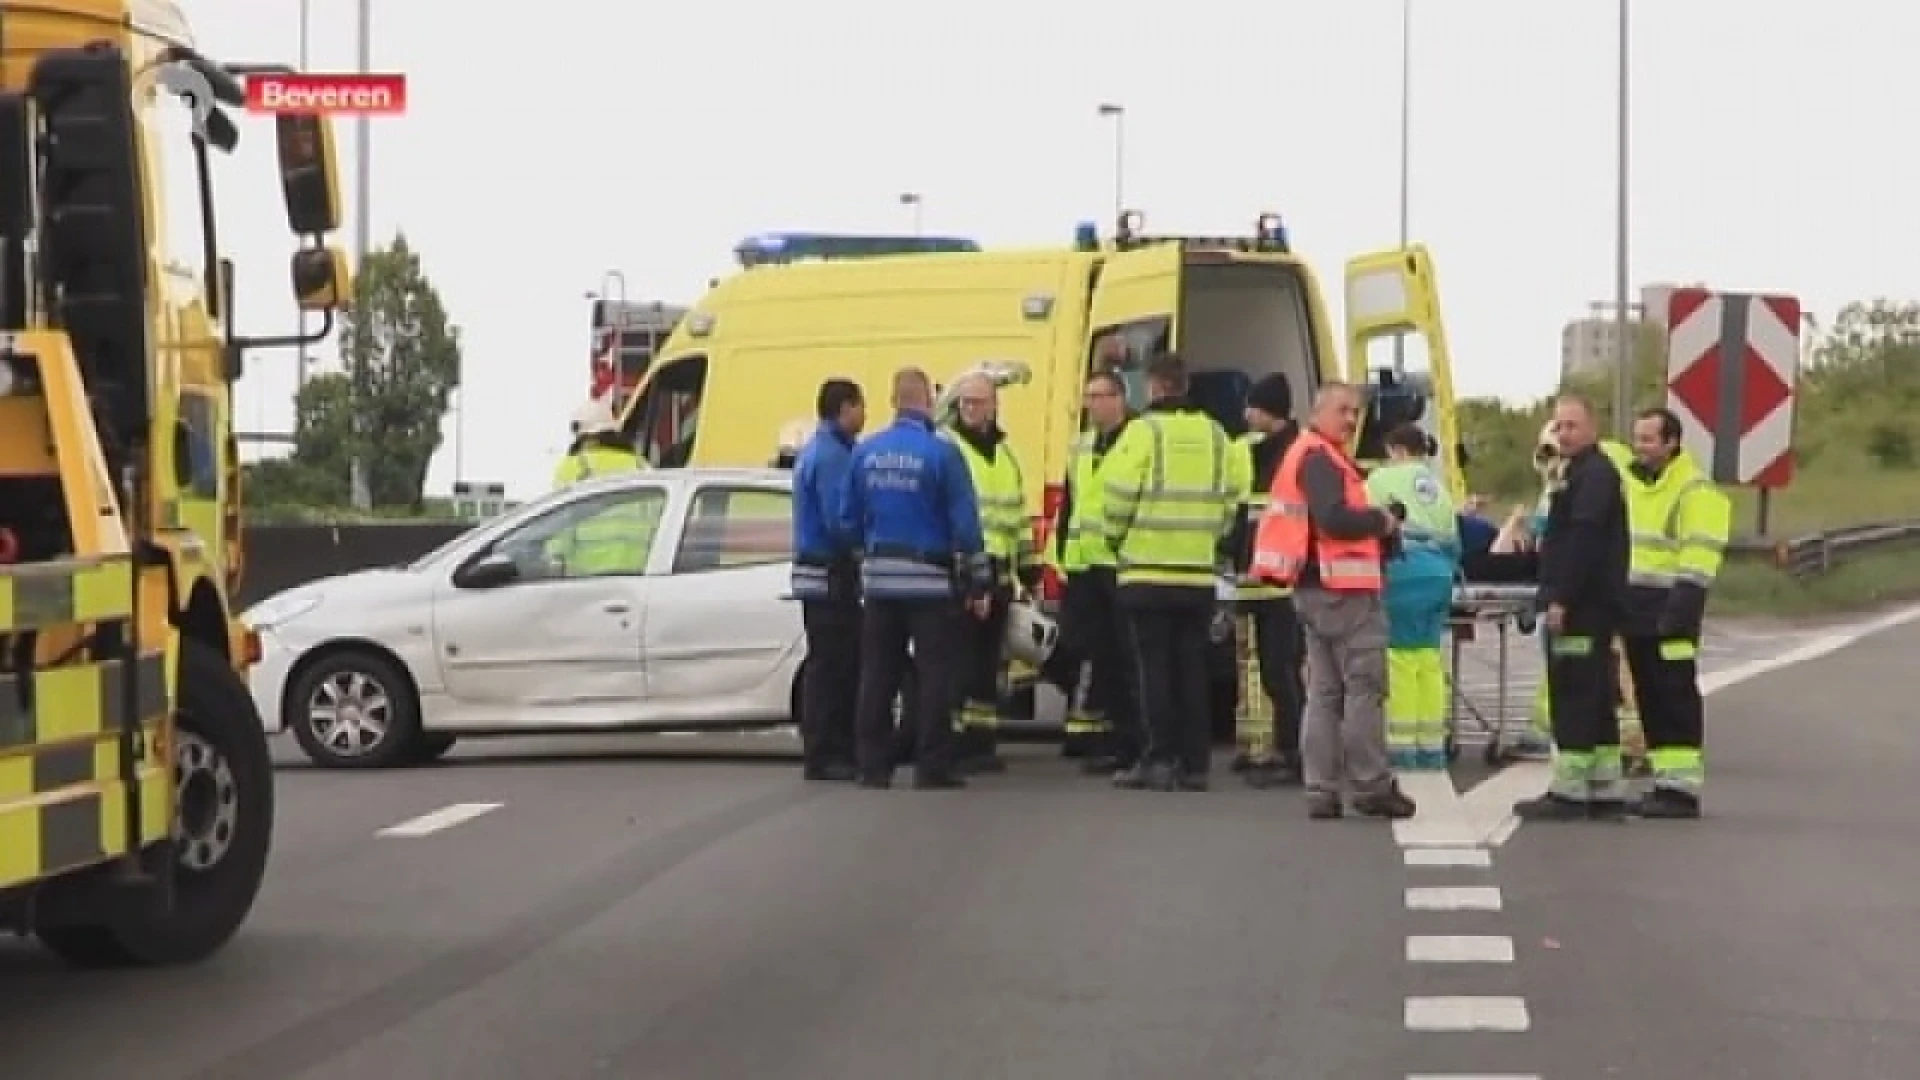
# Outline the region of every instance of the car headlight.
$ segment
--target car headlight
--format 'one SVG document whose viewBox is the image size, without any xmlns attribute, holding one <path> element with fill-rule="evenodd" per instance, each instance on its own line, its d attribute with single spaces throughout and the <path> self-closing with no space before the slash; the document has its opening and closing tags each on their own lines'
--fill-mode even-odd
<svg viewBox="0 0 1920 1080">
<path fill-rule="evenodd" d="M 252 607 L 242 614 L 241 621 L 255 631 L 268 631 L 286 624 L 309 613 L 320 605 L 323 597 L 317 593 L 299 593 L 295 592 L 270 598 Z"/>
</svg>

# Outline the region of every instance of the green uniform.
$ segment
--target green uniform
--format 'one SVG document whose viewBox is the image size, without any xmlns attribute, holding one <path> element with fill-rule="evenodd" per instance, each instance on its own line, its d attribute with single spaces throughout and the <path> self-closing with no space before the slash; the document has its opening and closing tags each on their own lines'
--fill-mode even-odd
<svg viewBox="0 0 1920 1080">
<path fill-rule="evenodd" d="M 1389 621 L 1387 732 L 1389 755 L 1396 768 L 1445 768 L 1449 690 L 1442 650 L 1460 552 L 1457 513 L 1449 494 L 1424 462 L 1407 461 L 1377 467 L 1366 480 L 1370 501 L 1381 508 L 1396 503 L 1405 509 L 1398 556 L 1387 561 L 1384 599 Z"/>
</svg>

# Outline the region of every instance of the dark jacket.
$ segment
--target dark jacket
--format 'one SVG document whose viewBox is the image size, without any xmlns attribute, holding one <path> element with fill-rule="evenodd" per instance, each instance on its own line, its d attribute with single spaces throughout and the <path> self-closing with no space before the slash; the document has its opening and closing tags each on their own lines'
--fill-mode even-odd
<svg viewBox="0 0 1920 1080">
<path fill-rule="evenodd" d="M 1595 445 L 1572 456 L 1567 463 L 1563 486 L 1550 500 L 1540 559 L 1539 605 L 1543 608 L 1557 603 L 1566 607 L 1571 622 L 1614 627 L 1624 613 L 1631 549 L 1628 514 L 1621 478 L 1612 461 Z"/>
</svg>

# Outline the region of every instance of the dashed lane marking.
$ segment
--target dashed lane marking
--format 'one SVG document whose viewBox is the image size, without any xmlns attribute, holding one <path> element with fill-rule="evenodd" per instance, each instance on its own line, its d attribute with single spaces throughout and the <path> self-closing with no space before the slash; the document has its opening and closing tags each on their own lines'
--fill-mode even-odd
<svg viewBox="0 0 1920 1080">
<path fill-rule="evenodd" d="M 1405 1002 L 1404 1018 L 1406 1030 L 1429 1032 L 1489 1032 L 1520 1033 L 1530 1030 L 1530 1016 L 1524 999 L 1510 996 L 1456 996 L 1452 997 L 1408 997 Z"/>
<path fill-rule="evenodd" d="M 1478 868 L 1485 869 L 1491 867 L 1491 854 L 1486 849 L 1462 847 L 1458 848 L 1442 847 L 1410 847 L 1403 850 L 1404 863 L 1409 867 L 1448 868 Z"/>
<path fill-rule="evenodd" d="M 1418 1074 L 1409 1076 L 1406 1080 L 1543 1080 L 1536 1074 L 1434 1074 Z"/>
<path fill-rule="evenodd" d="M 1406 943 L 1406 959 L 1411 963 L 1456 964 L 1512 964 L 1516 955 L 1512 938 L 1504 936 L 1481 936 L 1441 935 L 1437 936 L 1409 936 Z"/>
<path fill-rule="evenodd" d="M 503 807 L 503 803 L 490 802 L 486 803 L 456 803 L 380 830 L 378 836 L 390 838 L 420 838 L 438 833 L 473 820 Z"/>
<path fill-rule="evenodd" d="M 1503 907 L 1501 890 L 1496 887 L 1476 887 L 1414 887 L 1405 890 L 1405 904 L 1410 911 L 1501 911 Z"/>
</svg>

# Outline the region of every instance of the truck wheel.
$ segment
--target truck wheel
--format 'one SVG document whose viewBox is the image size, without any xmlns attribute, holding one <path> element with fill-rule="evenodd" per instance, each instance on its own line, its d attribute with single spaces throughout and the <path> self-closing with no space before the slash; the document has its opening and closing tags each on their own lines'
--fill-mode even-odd
<svg viewBox="0 0 1920 1080">
<path fill-rule="evenodd" d="M 170 910 L 138 910 L 107 926 L 52 926 L 38 932 L 44 945 L 70 963 L 88 967 L 146 967 L 193 963 L 215 953 L 233 937 L 250 913 L 263 879 L 271 845 L 274 811 L 272 767 L 264 729 L 247 688 L 220 653 L 197 641 L 182 641 L 174 745 L 174 902 Z"/>
<path fill-rule="evenodd" d="M 418 702 L 406 677 L 390 659 L 366 649 L 349 648 L 324 656 L 303 671 L 291 690 L 288 722 L 301 748 L 316 765 L 327 768 L 386 768 L 410 763 L 416 745 L 421 736 Z"/>
</svg>

